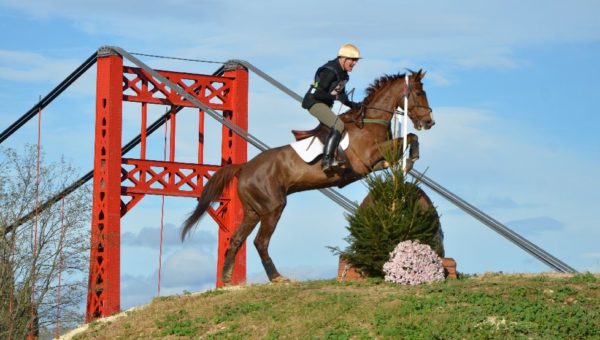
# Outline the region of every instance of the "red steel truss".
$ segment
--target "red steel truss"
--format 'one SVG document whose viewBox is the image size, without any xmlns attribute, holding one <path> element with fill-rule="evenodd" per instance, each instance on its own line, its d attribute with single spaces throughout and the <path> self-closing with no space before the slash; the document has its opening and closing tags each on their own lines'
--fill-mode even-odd
<svg viewBox="0 0 600 340">
<path fill-rule="evenodd" d="M 247 142 L 224 125 L 222 129 L 222 165 L 203 165 L 204 143 L 204 113 L 199 109 L 198 144 L 198 164 L 174 162 L 175 138 L 175 108 L 195 106 L 139 68 L 124 66 L 122 58 L 116 54 L 107 53 L 98 56 L 93 199 L 89 281 L 86 316 L 87 321 L 111 315 L 120 311 L 120 219 L 128 212 L 147 194 L 198 197 L 206 180 L 223 165 L 231 163 L 244 163 L 247 159 Z M 157 72 L 180 86 L 212 109 L 222 111 L 224 116 L 243 129 L 248 130 L 248 71 L 241 66 L 224 72 L 223 76 L 215 76 L 165 71 Z M 170 106 L 171 136 L 169 161 L 146 160 L 146 104 L 161 104 Z M 234 182 L 220 198 L 220 204 L 215 208 L 210 208 L 209 213 L 219 226 L 217 286 L 221 286 L 220 270 L 230 237 L 241 220 L 242 212 Z M 141 103 L 142 122 L 140 159 L 123 158 L 121 154 L 123 101 Z M 238 254 L 232 280 L 235 285 L 246 280 L 246 253 L 244 245 Z"/>
</svg>

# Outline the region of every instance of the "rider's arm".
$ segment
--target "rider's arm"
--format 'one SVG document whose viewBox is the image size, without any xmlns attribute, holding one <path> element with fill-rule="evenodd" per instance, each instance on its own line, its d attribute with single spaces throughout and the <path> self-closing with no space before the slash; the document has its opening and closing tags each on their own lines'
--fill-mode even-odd
<svg viewBox="0 0 600 340">
<path fill-rule="evenodd" d="M 319 101 L 323 101 L 327 102 L 336 100 L 336 96 L 331 94 L 332 93 L 327 92 L 331 85 L 336 79 L 335 74 L 330 70 L 324 68 L 319 72 L 317 76 L 318 82 L 314 84 L 314 91 L 313 95 L 315 99 Z"/>
<path fill-rule="evenodd" d="M 359 107 L 363 104 L 351 101 L 350 101 L 344 88 L 340 94 L 339 94 L 337 99 L 345 105 L 352 109 L 354 109 Z"/>
</svg>

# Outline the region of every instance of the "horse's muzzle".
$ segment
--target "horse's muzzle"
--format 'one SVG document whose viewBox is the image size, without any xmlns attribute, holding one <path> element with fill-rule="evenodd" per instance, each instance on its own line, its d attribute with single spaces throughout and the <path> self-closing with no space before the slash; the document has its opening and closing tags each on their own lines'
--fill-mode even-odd
<svg viewBox="0 0 600 340">
<path fill-rule="evenodd" d="M 430 121 L 425 123 L 424 128 L 427 130 L 431 128 L 435 125 L 435 121 L 433 120 Z"/>
<path fill-rule="evenodd" d="M 420 130 L 424 129 L 427 130 L 434 126 L 435 125 L 435 121 L 433 120 L 429 120 L 427 121 L 419 121 L 415 123 L 415 129 Z"/>
</svg>

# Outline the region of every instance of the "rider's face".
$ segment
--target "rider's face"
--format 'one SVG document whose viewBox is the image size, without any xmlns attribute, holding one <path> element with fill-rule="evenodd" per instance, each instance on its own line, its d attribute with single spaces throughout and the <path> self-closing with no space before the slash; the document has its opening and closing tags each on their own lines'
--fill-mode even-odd
<svg viewBox="0 0 600 340">
<path fill-rule="evenodd" d="M 347 72 L 351 72 L 352 71 L 354 66 L 357 64 L 358 60 L 359 59 L 351 58 L 342 58 L 341 64 L 343 69 Z"/>
</svg>

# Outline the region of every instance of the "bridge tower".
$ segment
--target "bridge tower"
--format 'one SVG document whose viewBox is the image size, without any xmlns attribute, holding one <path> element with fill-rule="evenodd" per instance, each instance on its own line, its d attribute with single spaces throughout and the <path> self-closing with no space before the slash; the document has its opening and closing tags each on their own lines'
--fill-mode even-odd
<svg viewBox="0 0 600 340">
<path fill-rule="evenodd" d="M 232 163 L 244 163 L 247 159 L 247 142 L 224 125 L 222 129 L 221 164 L 216 165 L 204 164 L 204 112 L 198 108 L 198 163 L 183 163 L 175 161 L 175 140 L 176 114 L 182 108 L 195 106 L 158 81 L 149 73 L 139 68 L 124 66 L 122 57 L 109 48 L 101 48 L 98 53 L 93 197 L 89 278 L 86 315 L 87 321 L 111 315 L 120 311 L 120 250 L 121 218 L 128 212 L 146 195 L 158 195 L 199 197 L 205 182 L 217 170 L 224 165 Z M 248 73 L 245 68 L 237 65 L 224 68 L 223 74 L 218 76 L 165 71 L 157 72 L 175 83 L 213 110 L 221 111 L 225 118 L 247 131 L 248 126 Z M 217 286 L 221 286 L 220 272 L 230 237 L 243 218 L 235 181 L 221 197 L 219 206 L 209 208 L 209 213 L 219 226 L 217 277 Z M 146 121 L 148 104 L 165 105 L 169 108 L 165 118 L 171 125 L 169 161 L 146 159 L 146 139 L 148 132 Z M 140 103 L 141 109 L 140 158 L 124 158 L 122 152 L 123 105 L 125 101 Z M 244 245 L 237 255 L 232 281 L 236 285 L 246 280 L 246 251 Z"/>
</svg>

